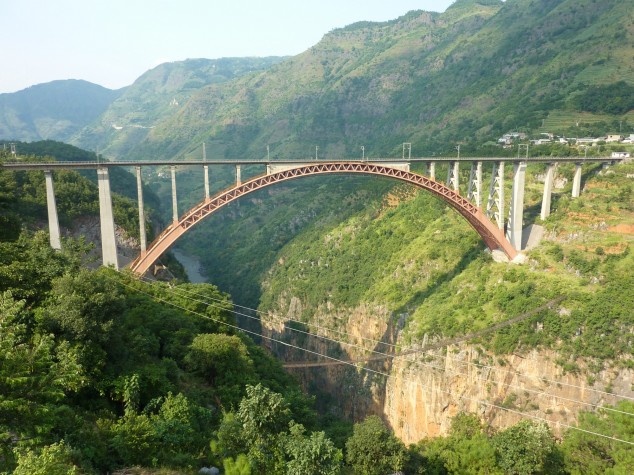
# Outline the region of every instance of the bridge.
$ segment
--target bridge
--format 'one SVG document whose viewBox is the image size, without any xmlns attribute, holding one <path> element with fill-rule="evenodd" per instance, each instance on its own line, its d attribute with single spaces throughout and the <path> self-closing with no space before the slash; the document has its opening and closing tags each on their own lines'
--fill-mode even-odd
<svg viewBox="0 0 634 475">
<path fill-rule="evenodd" d="M 131 270 L 142 275 L 184 234 L 193 226 L 226 205 L 250 193 L 275 184 L 302 177 L 332 174 L 359 174 L 392 178 L 428 191 L 444 201 L 466 219 L 491 250 L 501 250 L 512 260 L 522 249 L 525 174 L 528 163 L 547 163 L 540 217 L 545 220 L 550 214 L 555 169 L 558 163 L 573 163 L 575 167 L 572 189 L 572 198 L 580 196 L 583 164 L 595 162 L 609 164 L 620 160 L 612 158 L 559 157 L 513 158 L 461 158 L 440 157 L 406 158 L 401 159 L 335 160 L 236 160 L 104 161 L 32 163 L 17 161 L 0 164 L 4 170 L 43 170 L 45 177 L 50 243 L 53 248 L 61 249 L 60 232 L 52 172 L 61 169 L 93 169 L 97 170 L 103 265 L 119 268 L 109 176 L 109 169 L 113 167 L 134 167 L 136 171 L 141 253 L 130 265 Z M 171 171 L 172 222 L 148 247 L 146 235 L 142 183 L 142 166 L 169 166 Z M 204 171 L 204 196 L 201 202 L 179 216 L 176 186 L 176 170 L 185 167 L 202 167 Z M 235 167 L 235 185 L 210 197 L 209 166 L 231 165 Z M 508 161 L 513 165 L 512 196 L 506 222 L 504 190 L 505 165 Z M 467 196 L 459 195 L 460 165 L 470 165 Z M 249 165 L 264 167 L 263 173 L 242 182 L 242 167 Z M 491 166 L 491 178 L 486 197 L 483 185 L 483 168 L 485 164 Z M 447 163 L 447 176 L 444 182 L 437 179 L 435 166 L 439 163 Z M 410 168 L 413 163 L 422 164 L 423 174 L 411 172 Z"/>
</svg>

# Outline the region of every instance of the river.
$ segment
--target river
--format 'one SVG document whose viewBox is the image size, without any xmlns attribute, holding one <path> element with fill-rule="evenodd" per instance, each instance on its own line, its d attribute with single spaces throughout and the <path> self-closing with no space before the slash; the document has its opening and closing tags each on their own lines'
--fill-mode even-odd
<svg viewBox="0 0 634 475">
<path fill-rule="evenodd" d="M 177 248 L 173 248 L 172 252 L 177 259 L 184 267 L 190 282 L 195 283 L 207 283 L 207 278 L 201 274 L 200 269 L 201 268 L 200 261 L 195 257 L 187 253 L 182 250 Z"/>
</svg>

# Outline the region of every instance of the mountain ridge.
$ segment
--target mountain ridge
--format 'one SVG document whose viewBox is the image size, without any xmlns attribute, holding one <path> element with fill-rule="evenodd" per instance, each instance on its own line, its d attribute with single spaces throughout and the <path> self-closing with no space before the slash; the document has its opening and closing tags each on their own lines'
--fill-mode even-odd
<svg viewBox="0 0 634 475">
<path fill-rule="evenodd" d="M 102 114 L 111 102 L 126 89 L 112 90 L 84 80 L 66 79 L 35 85 L 14 93 L 0 94 L 0 137 L 7 139 L 28 140 L 57 139 L 65 142 L 75 133 Z"/>
</svg>

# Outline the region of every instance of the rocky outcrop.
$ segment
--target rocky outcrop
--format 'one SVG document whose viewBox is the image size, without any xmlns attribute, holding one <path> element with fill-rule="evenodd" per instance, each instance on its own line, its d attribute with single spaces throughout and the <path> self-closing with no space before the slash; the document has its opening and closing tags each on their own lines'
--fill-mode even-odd
<svg viewBox="0 0 634 475">
<path fill-rule="evenodd" d="M 447 434 L 453 415 L 463 411 L 479 414 L 483 421 L 497 428 L 507 427 L 526 417 L 550 420 L 554 433 L 559 434 L 568 426 L 576 423 L 579 411 L 617 402 L 616 395 L 634 397 L 632 386 L 634 371 L 627 369 L 609 369 L 593 374 L 580 360 L 577 365 L 581 370 L 567 374 L 557 362 L 559 356 L 555 351 L 533 350 L 526 353 L 495 356 L 474 345 L 455 345 L 427 351 L 419 347 L 399 347 L 406 315 L 396 320 L 384 306 L 365 304 L 349 310 L 318 309 L 310 325 L 289 324 L 289 320 L 299 320 L 302 314 L 302 302 L 296 297 L 280 296 L 279 307 L 288 310 L 284 315 L 263 317 L 263 328 L 269 335 L 289 341 L 315 352 L 330 355 L 332 360 L 319 359 L 315 354 L 309 359 L 305 352 L 285 346 L 271 346 L 271 350 L 285 361 L 296 363 L 289 370 L 296 374 L 307 389 L 328 394 L 328 410 L 358 421 L 371 414 L 379 414 L 405 443 L 413 443 L 423 438 Z M 332 338 L 329 340 L 290 330 L 289 327 Z M 353 361 L 364 370 L 333 360 Z M 344 340 L 348 344 L 342 345 L 331 340 Z M 315 361 L 322 361 L 324 366 L 313 366 Z M 399 352 L 405 356 L 390 357 Z"/>
<path fill-rule="evenodd" d="M 72 228 L 66 228 L 62 230 L 64 236 L 76 239 L 83 237 L 87 243 L 93 243 L 93 248 L 89 254 L 89 259 L 94 260 L 96 266 L 101 265 L 102 259 L 101 233 L 99 217 L 95 216 L 86 216 L 74 220 Z M 124 267 L 134 259 L 140 253 L 140 245 L 137 239 L 129 237 L 123 228 L 115 224 L 115 234 L 119 264 L 120 267 Z"/>
</svg>

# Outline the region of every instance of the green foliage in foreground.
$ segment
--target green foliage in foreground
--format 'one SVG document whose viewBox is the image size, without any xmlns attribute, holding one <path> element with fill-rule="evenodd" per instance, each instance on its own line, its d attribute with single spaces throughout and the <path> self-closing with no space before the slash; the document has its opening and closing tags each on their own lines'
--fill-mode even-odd
<svg viewBox="0 0 634 475">
<path fill-rule="evenodd" d="M 407 473 L 631 473 L 634 457 L 622 442 L 572 430 L 558 446 L 546 426 L 526 421 L 496 434 L 473 416 L 456 417 L 449 437 L 423 441 L 407 450 L 375 416 L 355 426 L 345 447 L 336 447 L 317 423 L 309 399 L 299 393 L 297 383 L 281 370 L 280 365 L 240 332 L 225 325 L 234 324 L 229 297 L 210 285 L 147 285 L 107 269 L 91 271 L 80 268 L 81 257 L 70 247 L 61 252 L 49 250 L 46 235 L 24 236 L 14 243 L 0 242 L 0 270 L 7 278 L 0 279 L 0 472 L 20 474 L 86 474 L 110 472 L 122 467 L 140 466 L 138 473 L 196 472 L 203 465 L 225 466 L 225 473 L 310 474 L 377 473 L 404 468 Z M 633 417 L 607 412 L 582 416 L 580 427 L 634 442 Z M 634 404 L 622 402 L 617 409 L 634 414 Z M 188 300 L 186 291 L 199 293 L 197 301 Z M 204 300 L 218 302 L 214 306 L 203 304 Z"/>
<path fill-rule="evenodd" d="M 21 473 L 71 473 L 77 467 L 77 473 L 100 473 L 131 465 L 195 468 L 208 463 L 209 443 L 224 411 L 236 408 L 245 394 L 245 384 L 257 382 L 286 396 L 298 422 L 313 426 L 315 420 L 309 399 L 302 396 L 295 381 L 282 371 L 280 365 L 242 333 L 226 325 L 235 325 L 228 296 L 209 285 L 182 284 L 173 288 L 163 284 L 147 285 L 106 269 L 91 271 L 79 267 L 82 258 L 68 241 L 61 252 L 50 249 L 45 233 L 21 236 L 16 242 L 0 242 L 0 427 L 0 470 Z M 186 292 L 197 292 L 199 301 L 188 300 Z M 204 305 L 203 300 L 215 302 L 213 306 Z"/>
</svg>

